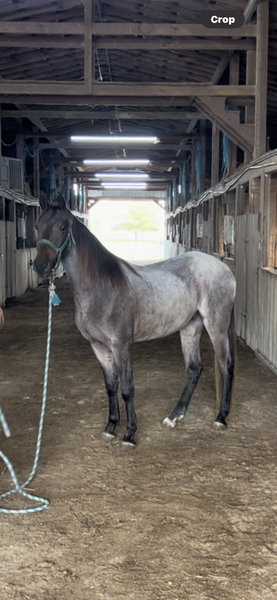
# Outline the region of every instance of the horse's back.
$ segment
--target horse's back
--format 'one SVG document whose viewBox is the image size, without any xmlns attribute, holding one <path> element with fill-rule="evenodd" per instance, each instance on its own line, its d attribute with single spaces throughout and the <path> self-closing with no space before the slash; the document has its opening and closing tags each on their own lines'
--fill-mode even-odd
<svg viewBox="0 0 277 600">
<path fill-rule="evenodd" d="M 170 258 L 161 262 L 153 263 L 139 267 L 135 267 L 141 276 L 149 276 L 156 278 L 162 277 L 166 274 L 175 276 L 186 282 L 186 285 L 197 284 L 203 285 L 208 284 L 208 288 L 212 285 L 216 285 L 218 281 L 228 288 L 235 290 L 236 285 L 234 276 L 230 268 L 222 261 L 213 255 L 198 251 L 190 251 L 185 254 Z"/>
</svg>

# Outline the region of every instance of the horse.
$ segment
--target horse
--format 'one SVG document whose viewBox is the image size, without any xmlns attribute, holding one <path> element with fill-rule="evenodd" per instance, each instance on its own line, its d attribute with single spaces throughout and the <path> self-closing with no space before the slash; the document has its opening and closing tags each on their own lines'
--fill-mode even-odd
<svg viewBox="0 0 277 600">
<path fill-rule="evenodd" d="M 187 378 L 186 384 L 180 398 L 172 412 L 162 422 L 172 428 L 184 417 L 203 368 L 200 353 L 200 339 L 204 327 L 207 331 L 214 349 L 216 366 L 216 389 L 220 406 L 215 425 L 224 429 L 230 409 L 234 380 L 235 352 L 234 304 L 236 289 L 236 282 L 230 268 L 216 257 L 199 251 L 190 251 L 182 255 L 156 263 L 140 266 L 129 263 L 108 251 L 83 223 L 76 219 L 67 207 L 64 197 L 60 192 L 51 205 L 44 192 L 40 196 L 41 211 L 35 226 L 37 253 L 33 265 L 38 277 L 46 278 L 55 272 L 61 261 L 74 297 L 76 325 L 83 337 L 88 340 L 102 369 L 109 405 L 108 421 L 104 433 L 109 437 L 114 437 L 120 418 L 118 399 L 119 383 L 126 410 L 126 430 L 122 440 L 126 444 L 135 445 L 137 437 L 137 419 L 135 409 L 131 348 L 133 343 L 162 338 L 179 331 Z"/>
</svg>

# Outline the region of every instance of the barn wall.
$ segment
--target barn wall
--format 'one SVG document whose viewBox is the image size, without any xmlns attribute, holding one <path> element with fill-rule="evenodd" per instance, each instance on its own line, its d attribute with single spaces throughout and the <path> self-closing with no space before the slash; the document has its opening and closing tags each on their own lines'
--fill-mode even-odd
<svg viewBox="0 0 277 600">
<path fill-rule="evenodd" d="M 16 288 L 15 293 L 16 297 L 18 297 L 25 293 L 28 288 L 34 289 L 38 284 L 38 278 L 30 264 L 30 260 L 34 260 L 36 253 L 36 249 L 35 248 L 28 250 L 30 249 L 18 250 L 16 253 Z"/>
</svg>

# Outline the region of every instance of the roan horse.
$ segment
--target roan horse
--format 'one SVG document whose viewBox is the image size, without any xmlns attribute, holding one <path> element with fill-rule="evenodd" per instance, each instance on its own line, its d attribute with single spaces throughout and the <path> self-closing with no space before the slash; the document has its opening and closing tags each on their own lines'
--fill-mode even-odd
<svg viewBox="0 0 277 600">
<path fill-rule="evenodd" d="M 183 419 L 203 368 L 200 355 L 200 339 L 204 325 L 209 335 L 216 355 L 217 392 L 220 396 L 220 408 L 214 424 L 224 427 L 229 413 L 234 375 L 235 349 L 234 314 L 234 304 L 236 285 L 234 277 L 229 267 L 213 256 L 195 251 L 157 263 L 139 267 L 128 263 L 109 252 L 83 224 L 77 220 L 66 206 L 65 198 L 59 192 L 54 204 L 49 204 L 46 194 L 42 193 L 40 199 L 42 211 L 36 223 L 37 256 L 34 261 L 34 269 L 40 277 L 47 278 L 56 269 L 61 259 L 74 296 L 76 325 L 83 336 L 90 344 L 102 368 L 109 402 L 109 418 L 104 432 L 109 436 L 114 436 L 120 417 L 118 402 L 119 381 L 126 410 L 127 426 L 123 441 L 128 444 L 136 444 L 137 421 L 134 402 L 134 388 L 130 350 L 132 343 L 165 337 L 175 332 L 180 332 L 182 350 L 187 371 L 187 381 L 182 394 L 174 409 L 163 422 L 174 428 L 177 420 Z"/>
</svg>

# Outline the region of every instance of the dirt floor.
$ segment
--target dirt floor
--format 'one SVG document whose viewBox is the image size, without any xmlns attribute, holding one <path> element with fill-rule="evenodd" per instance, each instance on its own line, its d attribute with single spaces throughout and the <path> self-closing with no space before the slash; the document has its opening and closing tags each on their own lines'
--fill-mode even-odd
<svg viewBox="0 0 277 600">
<path fill-rule="evenodd" d="M 135 346 L 133 355 L 139 432 L 137 448 L 125 450 L 119 443 L 125 427 L 124 412 L 116 441 L 106 443 L 101 435 L 107 416 L 107 403 L 101 372 L 88 344 L 80 335 L 74 325 L 72 299 L 65 280 L 60 280 L 57 288 L 63 304 L 53 309 L 53 331 L 48 402 L 38 471 L 30 487 L 37 494 L 50 499 L 50 508 L 41 513 L 19 516 L 1 514 L 0 600 L 126 600 L 277 600 L 277 422 L 276 377 L 256 359 L 251 351 L 239 343 L 235 402 L 226 433 L 215 432 L 211 426 L 215 415 L 213 357 L 209 340 L 204 336 L 202 355 L 204 371 L 186 419 L 172 431 L 164 430 L 161 424 L 176 402 L 183 383 L 184 371 L 178 336 Z M 27 479 L 33 462 L 41 404 L 46 339 L 48 294 L 45 286 L 25 295 L 5 310 L 5 326 L 0 335 L 0 399 L 13 436 L 8 441 L 0 430 L 0 448 L 10 457 L 21 483 Z M 0 494 L 12 487 L 9 474 L 0 463 Z M 4 502 L 10 507 L 24 507 L 19 497 Z"/>
</svg>

